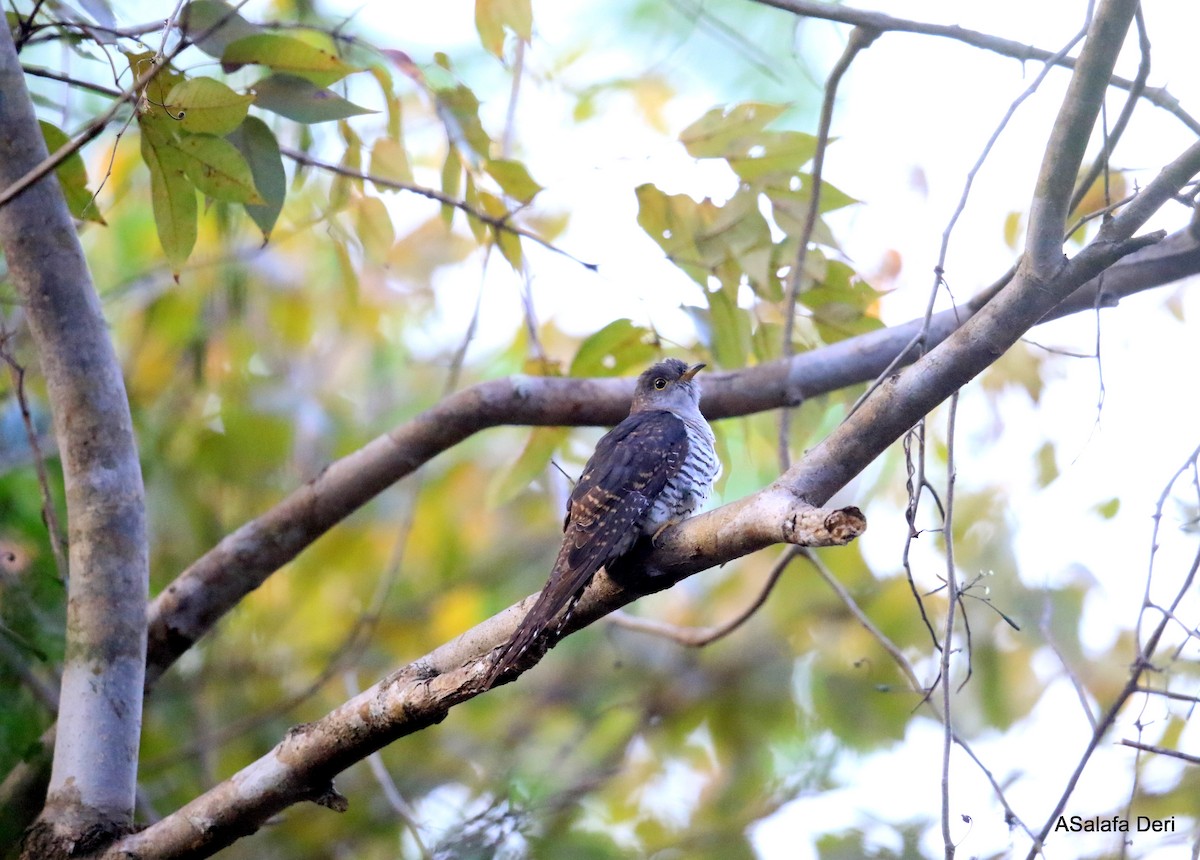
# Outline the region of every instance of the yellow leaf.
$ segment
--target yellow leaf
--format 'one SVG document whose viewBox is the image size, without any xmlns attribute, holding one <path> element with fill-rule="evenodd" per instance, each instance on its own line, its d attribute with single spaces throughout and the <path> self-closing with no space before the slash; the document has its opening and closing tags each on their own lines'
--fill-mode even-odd
<svg viewBox="0 0 1200 860">
<path fill-rule="evenodd" d="M 252 64 L 264 65 L 277 72 L 281 72 L 304 78 L 321 87 L 325 87 L 358 70 L 331 53 L 292 36 L 277 34 L 258 34 L 235 40 L 226 46 L 221 57 L 222 65 L 229 69 L 235 69 L 243 65 Z"/>
</svg>

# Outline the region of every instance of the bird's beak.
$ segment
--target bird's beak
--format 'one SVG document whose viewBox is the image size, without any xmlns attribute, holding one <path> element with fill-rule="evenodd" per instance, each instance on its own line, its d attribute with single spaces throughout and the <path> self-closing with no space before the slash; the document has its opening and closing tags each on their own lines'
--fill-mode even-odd
<svg viewBox="0 0 1200 860">
<path fill-rule="evenodd" d="M 686 382 L 691 381 L 694 376 L 707 365 L 703 363 L 699 363 L 690 367 L 681 375 L 680 380 Z"/>
</svg>

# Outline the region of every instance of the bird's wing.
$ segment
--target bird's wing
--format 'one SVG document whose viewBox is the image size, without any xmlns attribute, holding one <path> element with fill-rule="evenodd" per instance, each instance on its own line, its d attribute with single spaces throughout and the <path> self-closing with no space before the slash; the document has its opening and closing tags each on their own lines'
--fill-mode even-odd
<svg viewBox="0 0 1200 860">
<path fill-rule="evenodd" d="M 639 535 L 641 520 L 669 480 L 680 470 L 688 452 L 688 439 L 684 421 L 666 410 L 633 413 L 600 440 L 569 500 L 564 540 L 550 576 L 536 601 L 495 661 L 487 679 L 488 688 L 521 656 L 562 610 L 570 605 L 599 569 L 629 550 Z"/>
<path fill-rule="evenodd" d="M 632 414 L 602 438 L 569 498 L 564 550 L 566 566 L 584 576 L 579 588 L 601 567 L 628 550 L 637 537 L 635 528 L 666 485 L 681 469 L 688 452 L 688 438 L 685 425 L 679 417 L 667 411 L 646 411 Z"/>
</svg>

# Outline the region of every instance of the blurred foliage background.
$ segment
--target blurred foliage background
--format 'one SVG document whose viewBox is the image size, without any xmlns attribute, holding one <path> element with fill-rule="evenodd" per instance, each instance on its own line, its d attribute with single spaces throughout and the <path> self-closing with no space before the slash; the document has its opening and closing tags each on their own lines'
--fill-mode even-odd
<svg viewBox="0 0 1200 860">
<path fill-rule="evenodd" d="M 377 40 L 335 9 L 282 0 L 242 11 L 247 19 L 301 32 L 360 70 L 331 89 L 375 112 L 318 122 L 249 107 L 281 143 L 308 160 L 433 189 L 563 248 L 586 201 L 553 197 L 553 177 L 590 169 L 569 152 L 538 162 L 521 124 L 504 118 L 513 83 L 553 93 L 563 125 L 627 122 L 673 146 L 678 158 L 719 171 L 728 193 L 700 200 L 671 181 L 629 183 L 629 214 L 680 272 L 669 288 L 687 296 L 678 319 L 616 309 L 585 332 L 537 312 L 530 285 L 543 269 L 571 273 L 554 290 L 603 293 L 608 282 L 558 253 L 436 202 L 286 157 L 286 200 L 267 233 L 240 202 L 203 196 L 194 248 L 168 247 L 135 124 L 85 150 L 88 182 L 105 225 L 86 223 L 81 234 L 124 367 L 142 456 L 152 533 L 152 594 L 227 534 L 341 457 L 469 383 L 510 374 L 630 375 L 664 352 L 734 369 L 781 356 L 785 282 L 811 189 L 812 132 L 824 69 L 802 59 L 830 55 L 827 31 L 797 30 L 788 15 L 742 3 L 631 3 L 585 13 L 615 22 L 632 52 L 655 58 L 633 76 L 589 70 L 590 43 L 542 45 L 527 2 L 476 0 L 477 42 L 443 54 Z M 844 813 L 814 822 L 795 803 L 861 787 L 867 767 L 939 728 L 884 650 L 810 566 L 795 561 L 762 610 L 728 638 L 699 652 L 607 623 L 572 637 L 520 681 L 455 709 L 443 723 L 381 751 L 381 773 L 357 764 L 337 781 L 352 805 L 345 816 L 296 807 L 222 857 L 778 857 L 779 832 L 791 833 L 797 857 L 923 857 L 937 825 L 938 797 L 916 819 L 882 818 L 847 799 Z M 146 703 L 140 814 L 167 813 L 270 749 L 290 725 L 320 716 L 348 695 L 539 588 L 555 556 L 564 495 L 602 430 L 504 428 L 485 431 L 437 458 L 341 524 L 259 588 L 165 676 Z M 1068 664 L 1086 700 L 1105 704 L 1125 680 L 1132 633 L 1126 628 L 1097 649 L 1080 641 L 1089 576 L 1037 586 L 1019 575 L 1006 482 L 989 478 L 961 485 L 954 524 L 957 564 L 971 586 L 971 679 L 955 692 L 959 730 L 983 741 L 1019 732 Z M 21 672 L 52 682 L 62 645 L 64 589 L 54 562 L 11 377 L 0 377 L 4 465 L 0 478 L 1 608 L 6 658 L 0 662 L 0 775 L 28 756 L 53 715 Z M 794 348 L 809 350 L 878 327 L 887 274 L 858 272 L 822 218 L 808 259 Z M 861 545 L 821 553 L 824 564 L 929 683 L 938 659 L 894 543 L 868 560 Z M 724 622 L 757 596 L 780 552 L 761 552 L 640 602 L 633 612 L 683 627 Z M 726 469 L 718 495 L 729 502 L 778 477 L 777 415 L 758 415 L 715 424 Z M 992 368 L 974 394 L 997 409 L 1016 395 L 1036 404 L 1053 357 L 1023 345 Z M 846 494 L 875 523 L 904 522 L 906 461 L 898 445 Z M 107 47 L 51 27 L 57 38 L 25 48 L 31 65 L 55 65 L 70 50 L 73 76 L 103 82 Z M 861 386 L 804 402 L 792 422 L 792 452 L 814 445 L 862 394 Z M 108 104 L 107 96 L 74 87 L 65 112 L 59 84 L 29 77 L 47 118 L 73 131 Z M 1142 814 L 1197 815 L 1191 771 L 1132 788 Z M 924 504 L 913 561 L 927 612 L 939 623 L 937 516 Z M 240 93 L 253 82 L 193 49 L 173 63 L 184 77 L 216 76 Z M 36 368 L 10 288 L 4 285 L 6 348 L 21 364 Z M 1059 474 L 1053 440 L 1045 436 L 1018 478 L 1049 485 Z M 945 477 L 944 421 L 928 425 L 928 472 Z M 49 427 L 36 369 L 24 386 L 39 428 Z M 822 214 L 861 205 L 832 185 L 824 187 Z M 52 450 L 49 485 L 62 522 L 62 491 Z M 1179 713 L 1152 729 L 1168 740 L 1183 731 Z M 990 763 L 1010 783 L 1027 767 L 1001 760 Z M 436 13 L 471 20 L 461 4 Z M 1114 516 L 1116 497 L 1090 515 Z"/>
</svg>

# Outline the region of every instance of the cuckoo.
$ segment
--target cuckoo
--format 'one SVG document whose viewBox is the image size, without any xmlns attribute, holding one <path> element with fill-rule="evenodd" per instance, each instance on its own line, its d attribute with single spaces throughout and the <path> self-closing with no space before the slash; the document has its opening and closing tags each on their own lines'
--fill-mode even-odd
<svg viewBox="0 0 1200 860">
<path fill-rule="evenodd" d="M 716 455 L 713 432 L 699 410 L 700 388 L 695 376 L 704 364 L 688 365 L 677 359 L 667 359 L 652 366 L 638 377 L 629 416 L 601 439 L 568 500 L 562 545 L 546 585 L 510 639 L 500 649 L 485 681 L 490 688 L 566 610 L 567 614 L 595 573 L 629 551 L 641 536 L 656 538 L 666 528 L 689 516 L 706 501 L 722 466 Z"/>
</svg>

